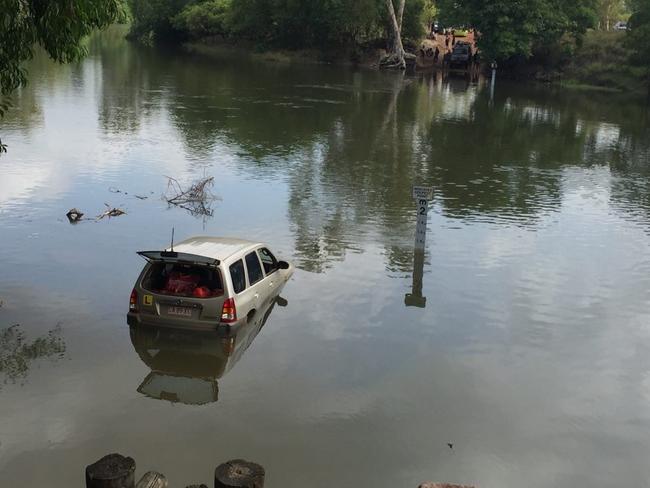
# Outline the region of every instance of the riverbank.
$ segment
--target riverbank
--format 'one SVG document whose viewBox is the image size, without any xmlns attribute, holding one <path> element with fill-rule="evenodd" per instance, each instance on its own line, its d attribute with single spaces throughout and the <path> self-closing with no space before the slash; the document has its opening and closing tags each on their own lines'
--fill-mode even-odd
<svg viewBox="0 0 650 488">
<path fill-rule="evenodd" d="M 513 66 L 504 66 L 500 68 L 501 76 L 517 80 L 556 84 L 572 88 L 635 92 L 643 92 L 647 90 L 644 69 L 630 63 L 631 51 L 625 44 L 625 32 L 613 32 L 591 31 L 586 34 L 583 43 L 570 54 L 564 53 L 554 53 L 544 60 L 536 59 Z M 230 42 L 221 38 L 207 38 L 201 40 L 187 43 L 183 46 L 190 52 L 221 57 L 226 53 L 248 56 L 255 60 L 271 62 L 309 64 L 332 64 L 344 66 L 357 66 L 377 69 L 379 61 L 386 51 L 382 49 L 380 41 L 366 45 L 325 51 L 320 49 L 281 49 L 261 48 L 253 43 Z M 409 51 L 415 52 L 423 42 L 406 42 Z M 427 69 L 435 69 L 434 65 L 420 68 Z"/>
<path fill-rule="evenodd" d="M 386 55 L 386 50 L 379 47 L 378 43 L 368 45 L 327 50 L 317 49 L 296 49 L 262 48 L 252 42 L 230 42 L 221 38 L 206 38 L 201 40 L 184 43 L 183 48 L 190 52 L 203 55 L 223 57 L 224 55 L 241 56 L 247 56 L 254 60 L 289 64 L 293 63 L 304 64 L 331 64 L 345 66 L 377 67 L 382 56 Z"/>
<path fill-rule="evenodd" d="M 631 62 L 632 52 L 625 42 L 626 32 L 615 32 L 589 31 L 585 36 L 582 44 L 569 53 L 556 52 L 548 54 L 543 60 L 533 58 L 530 62 L 513 67 L 509 75 L 516 79 L 527 79 L 546 83 L 559 84 L 570 88 L 593 89 L 620 92 L 647 92 L 647 80 L 644 68 L 635 65 Z"/>
</svg>

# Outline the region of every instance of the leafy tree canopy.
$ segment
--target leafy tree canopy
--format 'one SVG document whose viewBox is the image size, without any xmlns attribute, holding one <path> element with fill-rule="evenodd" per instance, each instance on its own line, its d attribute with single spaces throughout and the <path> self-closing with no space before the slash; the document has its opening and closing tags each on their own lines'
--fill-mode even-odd
<svg viewBox="0 0 650 488">
<path fill-rule="evenodd" d="M 85 54 L 85 50 L 79 42 L 93 30 L 107 25 L 119 19 L 123 15 L 122 2 L 118 0 L 0 0 L 0 92 L 5 96 L 26 82 L 26 72 L 22 62 L 31 59 L 34 47 L 39 45 L 55 60 L 61 63 L 75 61 Z"/>
<path fill-rule="evenodd" d="M 594 25 L 596 18 L 596 0 L 526 0 L 439 0 L 439 6 L 443 24 L 472 27 L 480 33 L 479 45 L 487 59 L 505 60 L 517 56 L 530 57 L 535 47 L 556 42 L 565 34 L 570 34 L 579 38 L 590 27 Z"/>
<path fill-rule="evenodd" d="M 597 8 L 598 22 L 598 27 L 603 30 L 610 30 L 615 22 L 626 19 L 629 17 L 626 0 L 598 0 Z"/>
<path fill-rule="evenodd" d="M 0 119 L 10 106 L 7 95 L 25 83 L 28 77 L 23 63 L 32 58 L 35 46 L 39 45 L 55 60 L 62 63 L 76 61 L 85 54 L 85 49 L 79 42 L 93 30 L 126 18 L 123 0 L 0 0 Z M 0 140 L 0 153 L 6 152 L 6 147 Z"/>
<path fill-rule="evenodd" d="M 650 0 L 629 0 L 629 6 L 632 14 L 629 20 L 629 29 L 627 39 L 628 46 L 635 52 L 633 61 L 646 68 L 650 77 Z"/>
<path fill-rule="evenodd" d="M 133 18 L 132 35 L 141 39 L 159 40 L 180 37 L 197 38 L 215 36 L 248 39 L 264 45 L 288 48 L 335 48 L 342 45 L 352 45 L 387 37 L 387 14 L 385 0 L 129 0 Z M 423 34 L 425 7 L 431 8 L 432 0 L 407 0 L 404 14 L 403 35 L 408 38 L 417 38 Z"/>
</svg>

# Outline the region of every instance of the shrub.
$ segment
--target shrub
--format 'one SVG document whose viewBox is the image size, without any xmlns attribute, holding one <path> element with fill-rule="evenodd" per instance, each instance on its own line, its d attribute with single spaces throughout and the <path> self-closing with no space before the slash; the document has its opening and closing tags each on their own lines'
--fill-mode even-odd
<svg viewBox="0 0 650 488">
<path fill-rule="evenodd" d="M 183 10 L 172 19 L 172 24 L 177 30 L 186 32 L 190 37 L 195 38 L 214 36 L 227 36 L 229 33 L 229 26 L 231 7 L 231 0 L 209 0 L 201 3 L 187 5 Z"/>
<path fill-rule="evenodd" d="M 145 39 L 153 37 L 156 40 L 167 39 L 179 36 L 179 32 L 172 23 L 172 19 L 189 3 L 189 0 L 129 0 L 129 5 L 133 20 L 131 28 L 130 36 L 139 39 Z"/>
</svg>

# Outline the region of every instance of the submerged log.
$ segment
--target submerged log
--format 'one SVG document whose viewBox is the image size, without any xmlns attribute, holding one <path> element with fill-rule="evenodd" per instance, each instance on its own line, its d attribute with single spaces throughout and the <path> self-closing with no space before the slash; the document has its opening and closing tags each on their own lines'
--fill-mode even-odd
<svg viewBox="0 0 650 488">
<path fill-rule="evenodd" d="M 459 485 L 443 483 L 437 483 L 428 482 L 420 484 L 418 488 L 476 488 L 472 486 L 460 485 Z"/>
<path fill-rule="evenodd" d="M 164 475 L 153 471 L 151 471 L 146 473 L 138 482 L 135 488 L 168 488 L 168 482 Z"/>
<path fill-rule="evenodd" d="M 86 488 L 134 488 L 135 462 L 131 457 L 125 457 L 116 453 L 105 456 L 96 462 L 86 467 Z"/>
<path fill-rule="evenodd" d="M 232 460 L 218 466 L 215 471 L 215 477 L 214 484 L 215 488 L 263 488 L 264 484 L 265 470 L 261 465 L 243 460 L 242 459 Z"/>
</svg>

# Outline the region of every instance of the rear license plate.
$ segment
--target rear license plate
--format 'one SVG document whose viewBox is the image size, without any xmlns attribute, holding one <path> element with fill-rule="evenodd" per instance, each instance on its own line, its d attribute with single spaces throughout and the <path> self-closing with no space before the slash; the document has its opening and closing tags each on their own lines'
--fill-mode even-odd
<svg viewBox="0 0 650 488">
<path fill-rule="evenodd" d="M 183 307 L 169 306 L 167 311 L 168 315 L 180 316 L 185 317 L 191 317 L 192 315 L 192 310 L 191 308 Z"/>
</svg>

